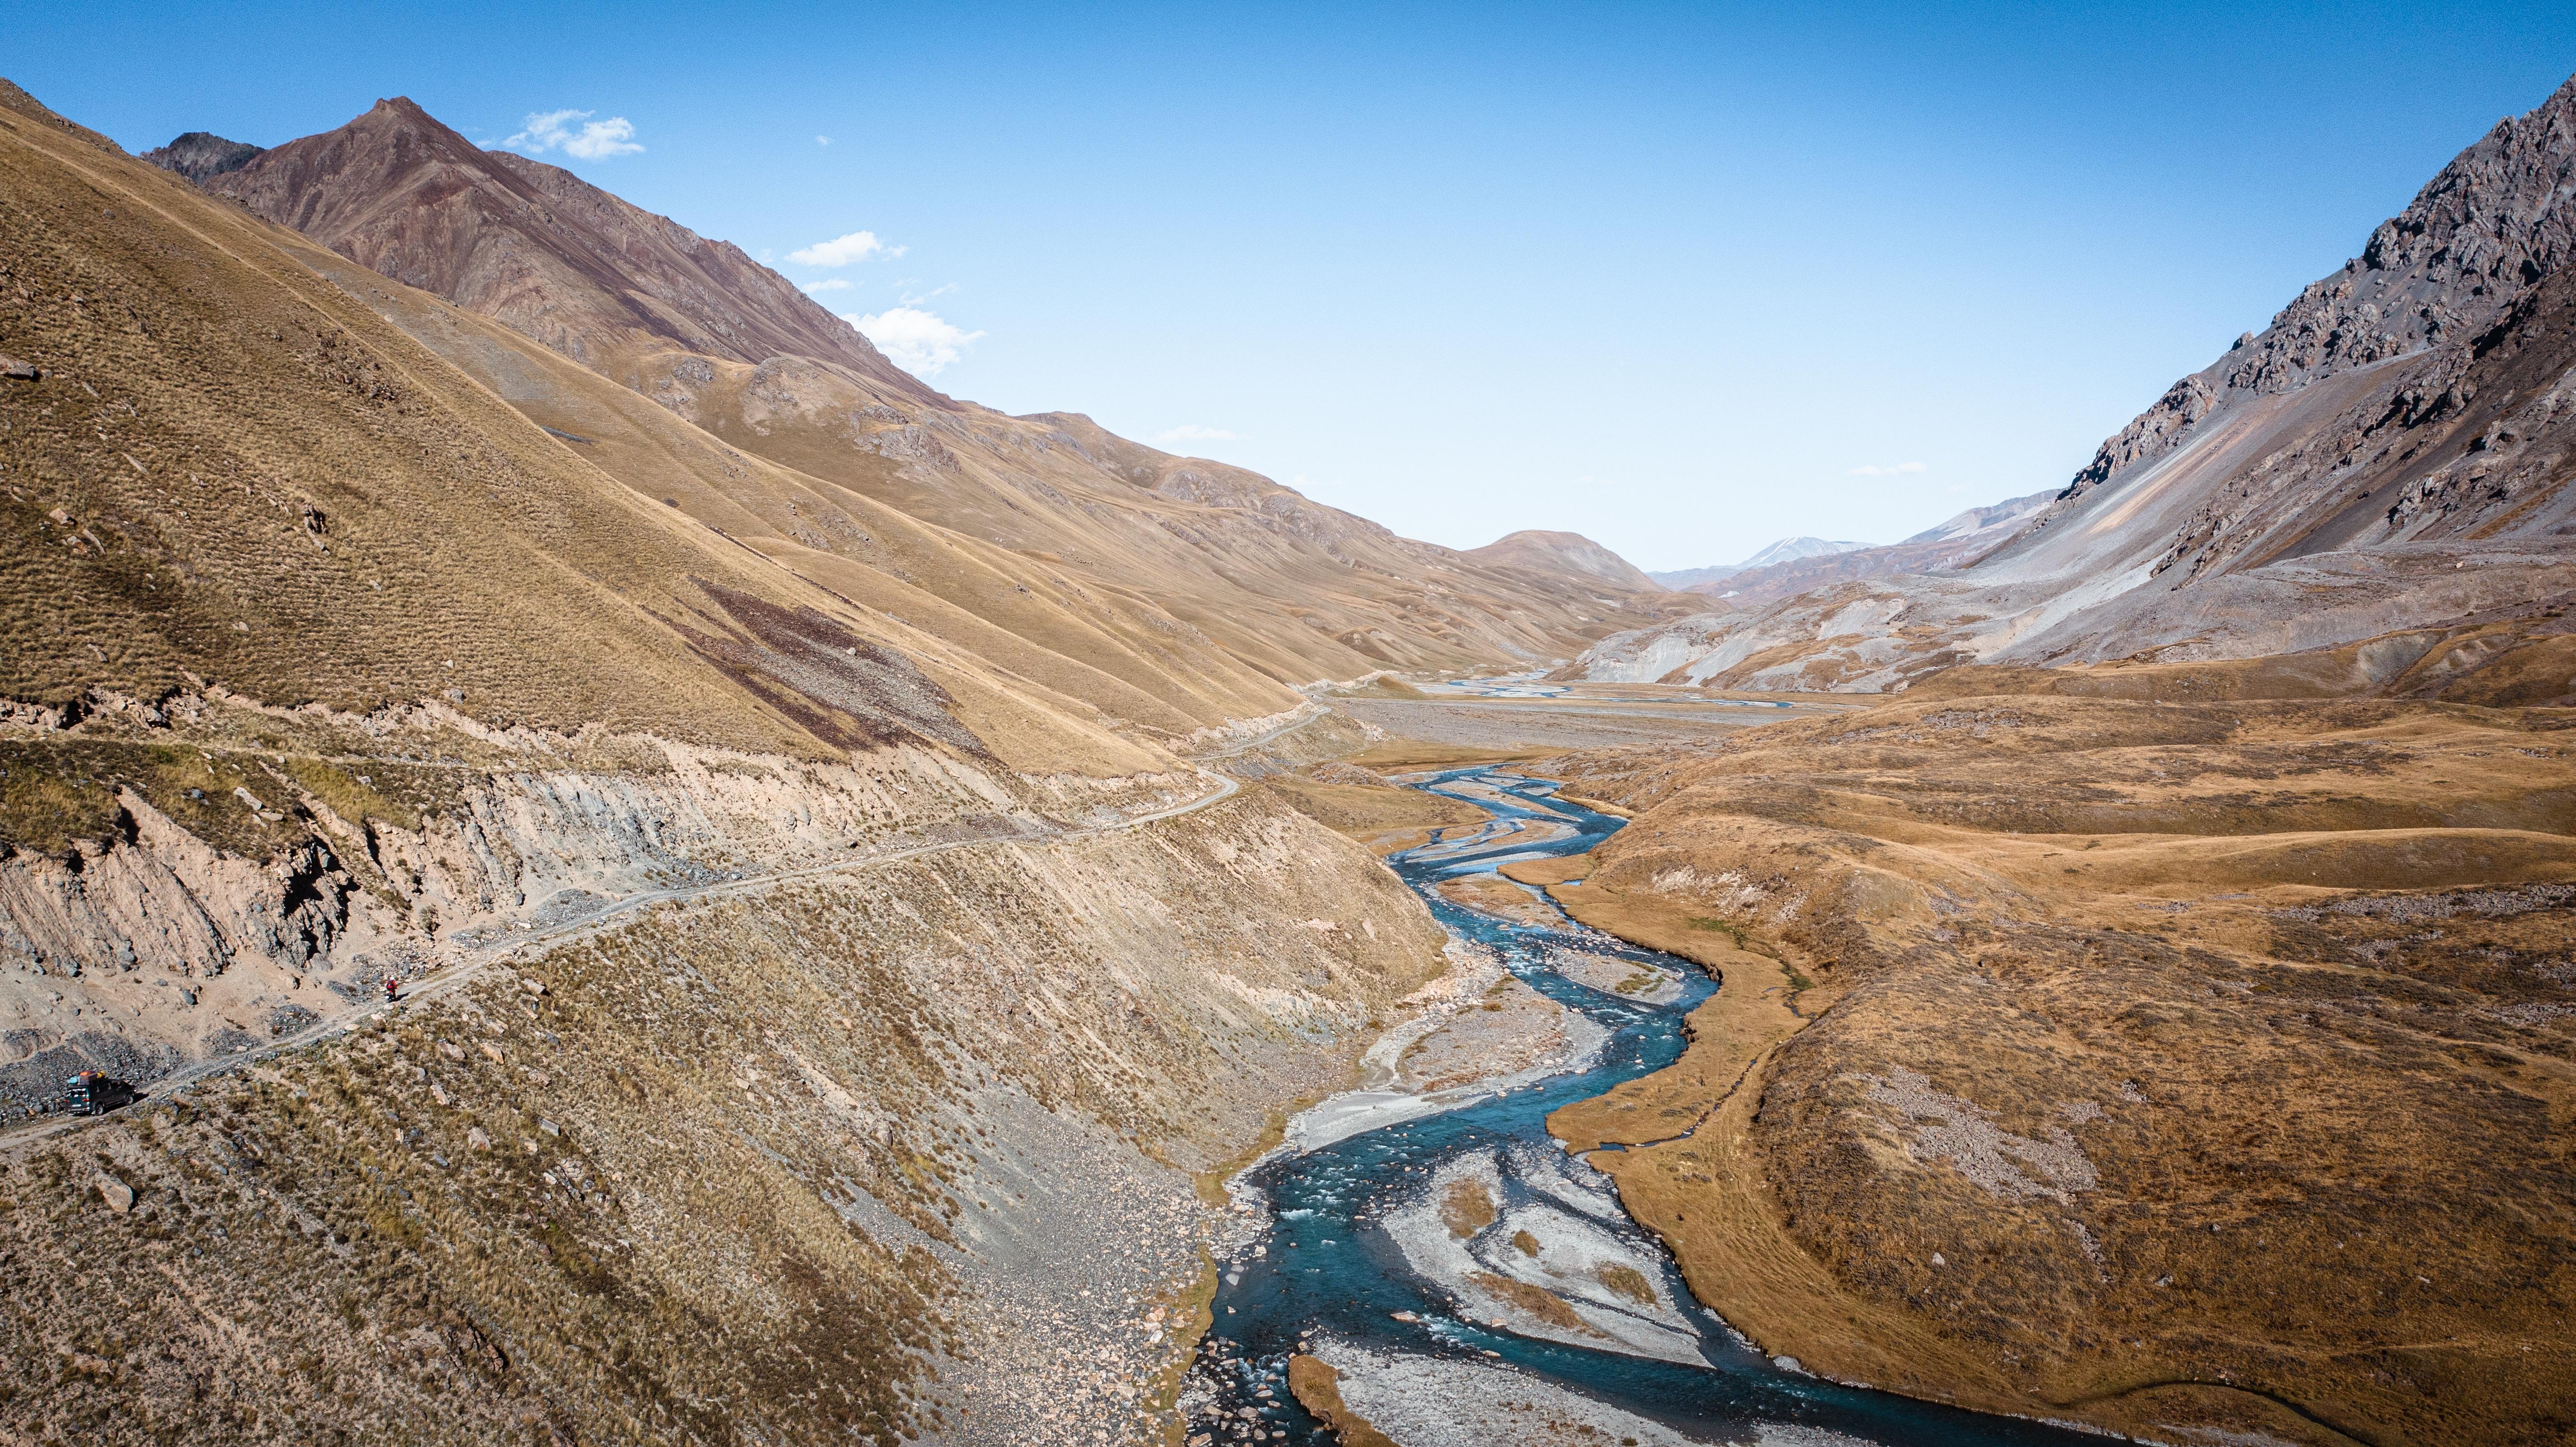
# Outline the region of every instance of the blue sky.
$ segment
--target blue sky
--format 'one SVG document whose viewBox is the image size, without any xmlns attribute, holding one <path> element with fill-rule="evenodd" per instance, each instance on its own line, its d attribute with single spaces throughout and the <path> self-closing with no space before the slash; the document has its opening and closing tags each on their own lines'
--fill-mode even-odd
<svg viewBox="0 0 2576 1447">
<path fill-rule="evenodd" d="M 528 145 L 637 203 L 768 257 L 842 313 L 873 317 L 944 390 L 1010 411 L 1082 410 L 1123 435 L 1252 467 L 1414 536 L 1467 547 L 1524 526 L 1580 530 L 1655 569 L 1733 560 L 1789 533 L 1888 542 L 1968 506 L 2064 483 L 2104 436 L 2346 257 L 2454 153 L 2576 72 L 2576 5 L 1105 7 L 86 4 L 13 10 L 5 73 L 52 106 L 137 151 L 194 128 L 268 145 L 340 124 L 381 96 L 407 94 L 474 139 Z M 790 255 L 864 230 L 841 254 Z"/>
</svg>

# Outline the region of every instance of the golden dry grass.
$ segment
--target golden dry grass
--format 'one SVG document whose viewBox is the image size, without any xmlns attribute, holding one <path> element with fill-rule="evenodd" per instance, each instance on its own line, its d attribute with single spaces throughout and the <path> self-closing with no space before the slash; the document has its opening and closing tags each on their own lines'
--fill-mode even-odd
<svg viewBox="0 0 2576 1447">
<path fill-rule="evenodd" d="M 1454 1238 L 1469 1239 L 1497 1219 L 1497 1209 L 1488 1190 L 1482 1183 L 1472 1180 L 1461 1180 L 1453 1183 L 1443 1197 L 1439 1214 Z"/>
<path fill-rule="evenodd" d="M 320 702 L 355 712 L 455 691 L 470 714 L 567 730 L 603 721 L 704 739 L 779 748 L 800 732 L 713 676 L 653 614 L 695 614 L 693 575 L 736 578 L 742 570 L 606 479 L 279 249 L 268 229 L 166 174 L 82 144 L 20 112 L 0 110 L 0 254 L 0 330 L 45 376 L 0 389 L 8 472 L 0 554 L 0 673 L 15 698 L 59 704 L 101 686 L 152 699 L 207 679 L 276 703 Z"/>
<path fill-rule="evenodd" d="M 1339 1374 L 1329 1363 L 1299 1352 L 1289 1359 L 1288 1381 L 1292 1394 L 1309 1413 L 1328 1425 L 1343 1447 L 1396 1447 L 1395 1443 L 1345 1404 L 1338 1387 Z"/>
<path fill-rule="evenodd" d="M 1551 1122 L 1573 1144 L 1687 1137 L 1601 1157 L 1632 1210 L 1671 1241 L 1697 1292 L 1768 1348 L 1844 1375 L 1996 1409 L 2080 1417 L 2125 1430 L 2257 1430 L 2300 1441 L 2524 1441 L 2557 1433 L 2576 1412 L 2576 1351 L 2564 1327 L 2576 1289 L 2576 1181 L 2567 1144 L 2576 1118 L 2576 980 L 2564 963 L 2576 934 L 2576 748 L 2563 743 L 2576 715 L 2383 701 L 2166 701 L 2065 696 L 2032 688 L 2006 696 L 1911 697 L 1851 718 L 1774 725 L 1690 756 L 1632 751 L 1559 760 L 1579 788 L 1640 810 L 1559 900 L 1581 920 L 1719 966 L 1727 986 L 1696 1014 L 1682 1062 Z M 1727 1013 L 1745 977 L 1778 992 L 1750 1017 Z M 1780 958 L 1723 963 L 1741 942 Z"/>
<path fill-rule="evenodd" d="M 1434 743 L 1397 737 L 1383 740 L 1348 756 L 1347 763 L 1387 773 L 1455 768 L 1478 764 L 1520 762 L 1552 756 L 1561 749 L 1513 746 L 1483 747 Z"/>
<path fill-rule="evenodd" d="M 1482 1290 L 1510 1302 L 1519 1309 L 1555 1327 L 1597 1337 L 1603 1334 L 1581 1318 L 1566 1301 L 1542 1287 L 1491 1272 L 1470 1272 L 1465 1279 Z"/>
<path fill-rule="evenodd" d="M 1469 875 L 1440 881 L 1435 887 L 1439 894 L 1457 904 L 1518 923 L 1544 927 L 1557 923 L 1555 913 L 1515 885 L 1488 875 Z"/>
<path fill-rule="evenodd" d="M 1285 803 L 1330 829 L 1357 839 L 1396 831 L 1481 823 L 1489 815 L 1465 801 L 1394 786 L 1324 783 L 1289 775 L 1270 775 L 1257 786 L 1279 796 Z"/>
<path fill-rule="evenodd" d="M 313 230 L 302 259 L 549 429 L 571 449 L 643 494 L 701 518 L 752 549 L 1138 727 L 1171 733 L 1285 707 L 1287 686 L 1387 667 L 1460 668 L 1573 649 L 1652 613 L 1595 599 L 1595 580 L 1513 568 L 1402 539 L 1233 466 L 1165 454 L 1115 437 L 1076 413 L 1015 417 L 931 393 L 779 277 L 722 244 L 704 244 L 557 169 L 486 153 L 406 102 L 393 102 L 328 135 L 300 140 L 211 185 L 264 217 Z M 525 203 L 531 193 L 550 199 L 540 226 Z"/>
<path fill-rule="evenodd" d="M 21 98 L 0 112 L 1 333 L 44 375 L 0 390 L 0 693 L 71 723 L 119 695 L 151 703 L 227 689 L 265 704 L 367 713 L 432 701 L 486 725 L 540 729 L 565 739 L 618 731 L 818 757 L 908 732 L 1033 770 L 1123 774 L 1169 767 L 1154 750 L 1117 735 L 1100 708 L 1047 680 L 1177 730 L 1239 703 L 1272 706 L 1283 692 L 1264 679 L 1203 694 L 1167 680 L 1168 705 L 898 579 L 934 573 L 1006 617 L 1019 585 L 980 548 L 879 512 L 864 523 L 903 550 L 896 561 L 843 574 L 759 552 L 736 535 L 771 531 L 743 509 L 701 517 L 658 500 L 675 478 L 748 468 L 656 407 L 500 329 L 446 307 L 444 333 L 420 320 L 441 306 L 388 282 L 353 294 L 316 273 L 348 263 L 62 128 Z M 99 824 L 101 778 L 163 779 L 180 799 L 208 782 L 149 759 L 92 769 L 15 747 L 5 806 L 9 837 L 51 847 Z M 478 341 L 502 390 L 579 402 L 580 445 L 550 435 L 379 314 L 370 300 L 432 335 Z M 330 769 L 309 764 L 305 788 L 360 815 L 375 807 Z M 780 470 L 760 463 L 772 503 L 820 505 Z M 660 426 L 607 427 L 623 404 L 660 417 Z"/>
</svg>

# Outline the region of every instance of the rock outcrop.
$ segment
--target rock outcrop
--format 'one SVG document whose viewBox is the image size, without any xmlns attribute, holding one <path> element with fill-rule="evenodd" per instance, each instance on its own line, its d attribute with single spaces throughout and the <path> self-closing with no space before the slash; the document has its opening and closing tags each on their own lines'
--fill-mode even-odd
<svg viewBox="0 0 2576 1447">
<path fill-rule="evenodd" d="M 197 131 L 182 134 L 166 145 L 143 152 L 139 159 L 175 173 L 200 184 L 243 167 L 264 153 L 264 148 L 219 137 L 207 132 Z"/>
</svg>

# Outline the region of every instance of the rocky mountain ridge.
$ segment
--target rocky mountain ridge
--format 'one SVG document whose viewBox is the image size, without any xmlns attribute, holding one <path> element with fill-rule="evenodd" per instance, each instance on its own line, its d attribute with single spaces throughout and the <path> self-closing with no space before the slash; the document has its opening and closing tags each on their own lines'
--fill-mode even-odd
<svg viewBox="0 0 2576 1447">
<path fill-rule="evenodd" d="M 2451 163 L 2343 269 L 2309 287 L 2264 331 L 2175 388 L 2103 446 L 2095 461 L 2020 530 L 1958 571 L 1855 579 L 1605 641 L 1571 670 L 1589 677 L 1673 676 L 1737 686 L 1885 691 L 1959 662 L 2078 664 L 2127 658 L 2214 659 L 2339 648 L 2374 636 L 2549 614 L 2576 585 L 2568 369 L 2576 361 L 2565 260 L 2576 214 L 2576 80 L 2529 113 L 2502 123 Z"/>
<path fill-rule="evenodd" d="M 747 364 L 790 353 L 836 363 L 922 403 L 937 396 L 884 358 L 855 329 L 737 248 L 630 205 L 562 169 L 508 152 L 478 148 L 404 96 L 385 100 L 337 130 L 288 142 L 200 180 L 211 189 L 384 275 L 493 317 L 580 361 L 604 363 L 632 352 L 676 344 L 694 353 Z"/>
<path fill-rule="evenodd" d="M 2576 248 L 2576 213 L 2567 205 L 2570 184 L 2576 184 L 2576 77 L 2531 112 L 2506 118 L 2437 173 L 2403 212 L 2379 224 L 2358 254 L 2334 274 L 2310 284 L 2259 333 L 2247 333 L 2211 366 L 2178 381 L 2155 405 L 2106 441 L 2061 497 L 2070 503 L 2126 468 L 2164 456 L 2224 402 L 2291 392 L 2327 377 L 2481 334 L 2504 318 L 2520 295 L 2564 265 Z"/>
</svg>

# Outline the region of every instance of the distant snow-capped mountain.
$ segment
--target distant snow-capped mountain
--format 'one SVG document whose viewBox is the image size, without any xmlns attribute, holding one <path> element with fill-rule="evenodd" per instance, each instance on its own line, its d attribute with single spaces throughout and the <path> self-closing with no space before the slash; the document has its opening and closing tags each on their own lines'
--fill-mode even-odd
<svg viewBox="0 0 2576 1447">
<path fill-rule="evenodd" d="M 1800 558 L 1824 556 L 1871 547 L 1868 543 L 1849 541 L 1831 541 L 1813 537 L 1802 536 L 1777 540 L 1740 563 L 1661 572 L 1649 572 L 1648 577 L 1672 589 L 1690 589 L 1696 585 L 1718 581 L 1742 572 Z"/>
</svg>

